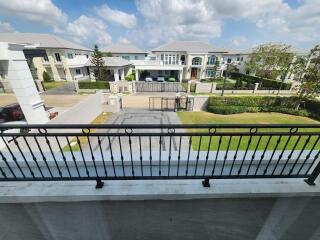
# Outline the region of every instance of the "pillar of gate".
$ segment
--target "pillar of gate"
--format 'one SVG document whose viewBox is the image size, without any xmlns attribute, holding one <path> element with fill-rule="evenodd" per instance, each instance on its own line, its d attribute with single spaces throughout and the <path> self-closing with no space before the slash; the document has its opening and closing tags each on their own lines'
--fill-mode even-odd
<svg viewBox="0 0 320 240">
<path fill-rule="evenodd" d="M 22 110 L 26 119 L 29 124 L 40 124 L 48 122 L 48 117 L 44 107 L 44 104 L 40 97 L 35 84 L 34 80 L 32 76 L 25 57 L 23 51 L 24 47 L 23 45 L 7 43 L 0 43 L 0 55 L 5 56 L 8 61 L 7 70 L 7 77 L 10 82 L 11 87 Z"/>
</svg>

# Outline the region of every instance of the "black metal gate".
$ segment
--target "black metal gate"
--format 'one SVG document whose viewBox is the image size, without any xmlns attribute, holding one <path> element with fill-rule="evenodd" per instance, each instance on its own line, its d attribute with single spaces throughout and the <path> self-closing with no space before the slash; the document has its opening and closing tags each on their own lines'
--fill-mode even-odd
<svg viewBox="0 0 320 240">
<path fill-rule="evenodd" d="M 185 97 L 149 97 L 149 110 L 152 111 L 179 111 L 177 110 L 192 111 L 193 109 L 194 100 L 193 98 Z"/>
<path fill-rule="evenodd" d="M 136 82 L 136 91 L 139 92 L 187 92 L 187 91 L 180 82 Z"/>
</svg>

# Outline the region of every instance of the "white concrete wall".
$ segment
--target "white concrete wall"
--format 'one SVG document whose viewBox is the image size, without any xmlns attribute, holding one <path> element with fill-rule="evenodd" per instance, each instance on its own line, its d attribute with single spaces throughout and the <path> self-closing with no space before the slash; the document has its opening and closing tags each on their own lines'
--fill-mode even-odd
<svg viewBox="0 0 320 240">
<path fill-rule="evenodd" d="M 113 53 L 112 56 L 115 57 L 129 57 L 129 60 L 141 60 L 145 60 L 146 56 L 146 54 L 142 54 L 138 53 L 134 54 L 135 53 Z M 136 58 L 137 56 L 137 59 Z"/>
</svg>

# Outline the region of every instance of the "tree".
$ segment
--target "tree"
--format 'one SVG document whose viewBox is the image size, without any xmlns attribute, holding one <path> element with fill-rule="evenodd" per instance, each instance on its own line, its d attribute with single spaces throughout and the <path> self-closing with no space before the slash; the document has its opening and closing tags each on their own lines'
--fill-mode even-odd
<svg viewBox="0 0 320 240">
<path fill-rule="evenodd" d="M 112 57 L 112 53 L 111 52 L 107 52 L 102 54 L 104 55 L 102 56 L 107 57 Z"/>
<path fill-rule="evenodd" d="M 93 64 L 94 68 L 94 69 L 93 73 L 96 80 L 99 81 L 104 80 L 104 75 L 103 70 L 105 66 L 105 63 L 102 57 L 103 57 L 102 53 L 99 50 L 98 45 L 95 45 L 94 48 L 94 52 L 91 59 L 91 63 Z"/>
<path fill-rule="evenodd" d="M 301 75 L 299 75 L 299 83 L 300 81 L 299 94 L 300 98 L 312 98 L 316 97 L 320 95 L 320 45 L 316 45 L 313 49 L 311 49 L 309 54 L 305 61 L 299 60 L 302 62 L 294 69 L 296 70 L 294 71 Z"/>
<path fill-rule="evenodd" d="M 261 77 L 276 79 L 280 76 L 283 81 L 289 69 L 295 55 L 290 51 L 291 46 L 283 44 L 279 44 L 273 43 L 275 44 L 269 44 L 259 45 L 253 52 L 250 56 L 249 61 L 246 62 L 246 68 L 249 72 L 251 74 Z"/>
<path fill-rule="evenodd" d="M 51 76 L 46 72 L 48 71 L 43 71 L 43 80 L 44 82 L 48 82 L 52 81 Z"/>
</svg>

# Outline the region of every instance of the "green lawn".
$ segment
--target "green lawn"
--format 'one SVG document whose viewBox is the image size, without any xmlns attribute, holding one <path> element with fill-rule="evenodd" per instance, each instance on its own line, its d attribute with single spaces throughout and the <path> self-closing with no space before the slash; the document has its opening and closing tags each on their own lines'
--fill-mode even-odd
<svg viewBox="0 0 320 240">
<path fill-rule="evenodd" d="M 320 124 L 320 122 L 304 117 L 290 115 L 278 113 L 247 113 L 228 115 L 222 115 L 205 112 L 178 112 L 181 123 L 186 124 Z M 302 136 L 297 144 L 298 136 L 292 136 L 287 143 L 288 138 L 289 137 L 282 137 L 278 145 L 277 149 L 281 150 L 287 145 L 285 149 L 291 150 L 296 145 L 296 149 L 302 149 L 307 137 Z M 236 150 L 240 139 L 240 137 L 232 137 L 231 141 L 229 136 L 221 137 L 220 150 L 226 150 L 229 144 L 229 150 Z M 243 150 L 247 149 L 250 138 L 249 136 L 244 136 L 240 142 L 239 149 Z M 217 150 L 218 148 L 220 137 L 212 137 L 210 147 L 211 150 Z M 206 150 L 208 147 L 210 137 L 202 137 L 201 141 L 200 150 Z M 268 145 L 268 149 L 273 150 L 277 144 L 279 137 L 274 135 L 271 139 Z M 258 150 L 265 149 L 269 136 L 265 136 L 260 139 Z M 255 136 L 251 138 L 251 143 L 248 149 L 250 150 L 254 150 L 259 140 L 259 136 Z M 192 137 L 192 146 L 195 151 L 199 148 L 200 137 Z M 310 149 L 316 140 L 316 136 L 310 138 L 310 142 L 306 144 L 306 149 Z M 260 131 L 279 131 L 279 129 L 269 129 L 267 128 Z M 239 131 L 241 130 L 229 129 L 223 129 L 223 131 Z M 305 129 L 300 130 L 304 132 L 311 130 Z M 193 131 L 200 131 L 198 130 L 190 130 Z M 316 145 L 319 147 L 320 143 Z"/>
<path fill-rule="evenodd" d="M 45 90 L 47 90 L 55 88 L 64 86 L 66 83 L 66 81 L 54 81 L 50 82 L 43 82 L 43 84 L 45 88 Z"/>
</svg>

